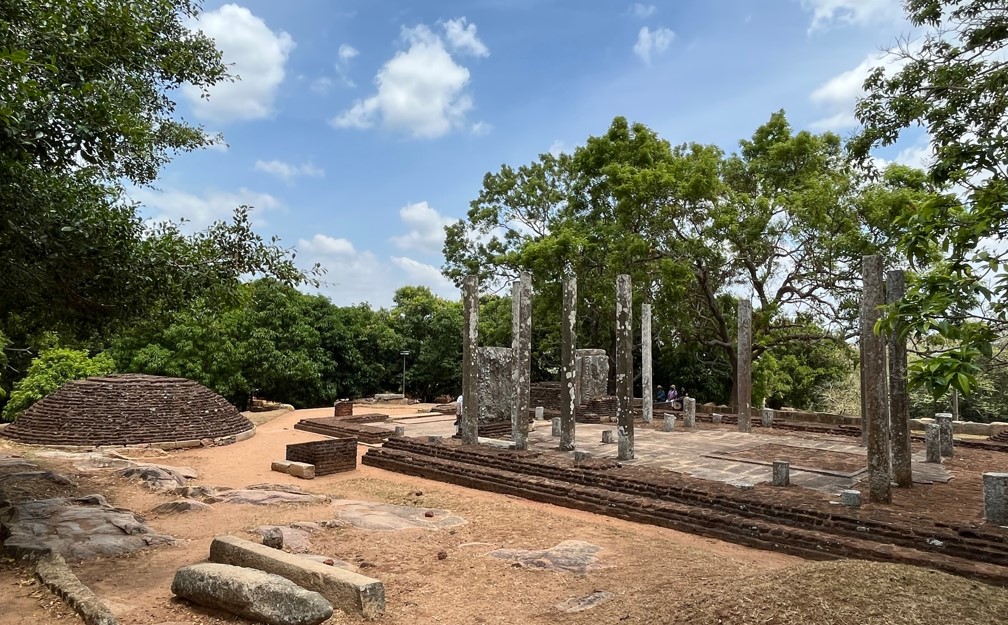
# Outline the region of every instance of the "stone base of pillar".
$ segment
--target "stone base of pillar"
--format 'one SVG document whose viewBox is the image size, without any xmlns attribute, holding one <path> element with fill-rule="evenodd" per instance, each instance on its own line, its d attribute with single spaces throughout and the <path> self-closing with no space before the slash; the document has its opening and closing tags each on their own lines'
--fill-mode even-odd
<svg viewBox="0 0 1008 625">
<path fill-rule="evenodd" d="M 856 507 L 860 507 L 861 503 L 861 493 L 857 490 L 844 490 L 840 492 L 841 498 L 840 503 L 845 506 Z"/>
<path fill-rule="evenodd" d="M 400 437 L 405 436 L 405 430 L 404 426 L 395 426 L 394 435 Z"/>
<path fill-rule="evenodd" d="M 712 416 L 712 422 L 715 424 L 721 424 L 722 422 L 722 415 L 717 413 L 713 413 Z"/>
<path fill-rule="evenodd" d="M 999 526 L 1008 526 L 1008 473 L 1000 472 L 989 472 L 983 474 L 984 519 L 986 523 Z"/>
<path fill-rule="evenodd" d="M 774 461 L 772 465 L 772 482 L 773 486 L 788 486 L 790 482 L 789 479 L 789 462 L 785 461 Z"/>
<path fill-rule="evenodd" d="M 941 463 L 940 438 L 940 428 L 938 424 L 928 424 L 925 431 L 926 453 L 926 462 L 931 463 Z"/>
<path fill-rule="evenodd" d="M 544 407 L 540 406 L 535 407 L 535 420 L 538 421 L 544 420 Z"/>
<path fill-rule="evenodd" d="M 761 415 L 762 419 L 762 427 L 772 427 L 773 424 L 774 410 L 769 408 L 764 408 Z"/>
<path fill-rule="evenodd" d="M 616 442 L 613 430 L 603 430 L 602 435 L 601 442 L 605 444 L 611 444 Z"/>
<path fill-rule="evenodd" d="M 552 427 L 552 431 L 551 435 L 554 437 L 561 437 L 561 420 L 558 416 L 551 419 Z"/>
<path fill-rule="evenodd" d="M 667 414 L 664 416 L 663 431 L 668 432 L 674 431 L 676 422 L 676 417 L 673 415 Z"/>
</svg>

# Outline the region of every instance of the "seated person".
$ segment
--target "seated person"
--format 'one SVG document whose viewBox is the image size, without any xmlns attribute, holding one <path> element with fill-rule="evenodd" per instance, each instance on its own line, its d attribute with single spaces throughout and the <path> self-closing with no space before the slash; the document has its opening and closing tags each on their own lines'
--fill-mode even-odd
<svg viewBox="0 0 1008 625">
<path fill-rule="evenodd" d="M 666 402 L 666 394 L 662 386 L 659 385 L 657 388 L 656 396 L 655 398 L 657 402 Z"/>
</svg>

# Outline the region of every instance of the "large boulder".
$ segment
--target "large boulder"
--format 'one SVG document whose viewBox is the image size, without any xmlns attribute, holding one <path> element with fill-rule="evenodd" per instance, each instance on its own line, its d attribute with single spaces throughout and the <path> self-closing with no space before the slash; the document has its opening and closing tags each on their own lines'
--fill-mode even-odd
<svg viewBox="0 0 1008 625">
<path fill-rule="evenodd" d="M 332 616 L 333 608 L 319 593 L 307 590 L 280 576 L 249 568 L 215 563 L 204 563 L 183 567 L 177 571 L 172 584 L 172 591 L 175 595 L 201 605 L 230 612 L 254 621 L 275 625 L 318 625 Z"/>
</svg>

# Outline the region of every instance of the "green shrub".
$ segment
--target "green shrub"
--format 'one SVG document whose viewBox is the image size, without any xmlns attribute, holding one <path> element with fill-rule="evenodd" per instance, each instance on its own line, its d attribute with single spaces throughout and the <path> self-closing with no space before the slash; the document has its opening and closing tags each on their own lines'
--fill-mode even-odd
<svg viewBox="0 0 1008 625">
<path fill-rule="evenodd" d="M 115 366 L 111 357 L 103 353 L 90 358 L 86 351 L 60 348 L 44 350 L 31 362 L 26 377 L 17 382 L 3 411 L 3 420 L 14 421 L 19 413 L 71 380 L 106 374 L 114 371 Z"/>
</svg>

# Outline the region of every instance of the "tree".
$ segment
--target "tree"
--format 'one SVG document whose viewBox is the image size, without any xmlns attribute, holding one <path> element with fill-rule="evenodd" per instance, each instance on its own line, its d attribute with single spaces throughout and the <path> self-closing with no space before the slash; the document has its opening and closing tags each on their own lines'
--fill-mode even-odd
<svg viewBox="0 0 1008 625">
<path fill-rule="evenodd" d="M 957 193 L 934 196 L 904 212 L 897 222 L 903 230 L 899 248 L 919 273 L 909 284 L 906 298 L 892 310 L 879 330 L 891 329 L 900 318 L 910 338 L 922 339 L 933 332 L 946 339 L 946 347 L 915 362 L 912 371 L 916 381 L 927 385 L 937 397 L 951 387 L 968 394 L 975 381 L 979 362 L 992 356 L 991 344 L 1008 323 L 1008 251 L 998 242 L 1008 234 L 1008 132 L 1008 9 L 1002 0 L 908 0 L 904 3 L 909 21 L 924 30 L 920 41 L 902 42 L 889 52 L 899 70 L 889 75 L 884 67 L 875 68 L 864 83 L 866 95 L 858 104 L 856 115 L 865 128 L 851 145 L 852 155 L 866 167 L 872 166 L 871 150 L 897 142 L 906 129 L 920 125 L 929 133 L 934 153 L 927 172 L 932 183 L 940 188 L 953 188 Z"/>
<path fill-rule="evenodd" d="M 390 325 L 401 339 L 402 348 L 410 351 L 406 376 L 407 392 L 429 400 L 441 395 L 455 396 L 459 391 L 461 382 L 462 344 L 462 309 L 461 302 L 445 300 L 436 296 L 426 287 L 406 286 L 397 290 L 394 297 L 395 304 L 389 312 Z"/>
<path fill-rule="evenodd" d="M 231 79 L 212 40 L 185 25 L 200 12 L 201 2 L 189 0 L 0 0 L 0 215 L 0 326 L 17 349 L 33 347 L 39 335 L 56 330 L 67 344 L 102 343 L 124 326 L 167 318 L 197 298 L 232 293 L 244 275 L 267 274 L 291 284 L 313 279 L 294 265 L 292 252 L 256 235 L 250 227 L 247 208 L 238 208 L 232 222 L 216 224 L 204 232 L 188 236 L 172 223 L 149 228 L 138 215 L 136 206 L 123 198 L 123 185 L 149 185 L 173 154 L 207 146 L 217 139 L 181 119 L 171 98 L 181 85 L 193 85 L 204 91 L 218 82 Z"/>
<path fill-rule="evenodd" d="M 14 421 L 21 412 L 70 381 L 114 372 L 114 363 L 111 357 L 106 354 L 99 354 L 91 358 L 86 351 L 63 349 L 50 349 L 43 352 L 33 360 L 25 376 L 15 385 L 10 398 L 3 411 L 3 420 Z"/>
<path fill-rule="evenodd" d="M 605 136 L 591 137 L 569 157 L 544 155 L 531 165 L 487 175 L 480 196 L 473 202 L 467 220 L 447 228 L 445 273 L 459 282 L 464 274 L 476 271 L 490 284 L 503 282 L 521 270 L 532 271 L 538 301 L 545 301 L 549 316 L 541 323 L 558 325 L 559 277 L 565 269 L 576 273 L 579 283 L 579 345 L 613 349 L 614 276 L 620 273 L 632 274 L 635 301 L 654 303 L 654 337 L 673 351 L 682 346 L 721 350 L 733 373 L 736 367 L 734 294 L 749 294 L 758 301 L 753 348 L 754 357 L 775 346 L 793 342 L 842 341 L 855 327 L 861 255 L 886 250 L 891 234 L 889 219 L 904 190 L 897 172 L 881 184 L 864 187 L 849 168 L 838 136 L 793 131 L 782 112 L 777 112 L 730 156 L 715 146 L 688 144 L 673 147 L 648 127 L 616 117 Z M 796 315 L 804 315 L 817 323 L 794 323 Z"/>
</svg>

